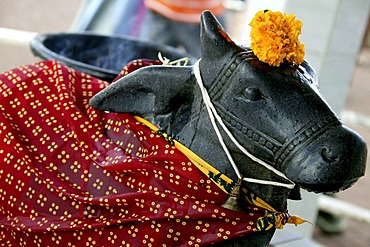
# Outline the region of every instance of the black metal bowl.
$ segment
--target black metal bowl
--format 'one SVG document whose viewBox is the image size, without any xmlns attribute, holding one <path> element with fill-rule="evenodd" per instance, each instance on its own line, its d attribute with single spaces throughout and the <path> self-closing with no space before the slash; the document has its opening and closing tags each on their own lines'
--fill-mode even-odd
<svg viewBox="0 0 370 247">
<path fill-rule="evenodd" d="M 142 58 L 153 59 L 158 59 L 158 52 L 162 53 L 163 57 L 173 60 L 186 57 L 190 58 L 190 64 L 194 63 L 196 59 L 190 55 L 178 49 L 173 47 L 155 43 L 141 41 L 127 36 L 115 35 L 109 36 L 83 32 L 85 33 L 54 33 L 38 34 L 31 42 L 31 49 L 34 55 L 46 60 L 53 59 L 57 60 L 69 67 L 107 81 L 112 81 L 120 72 L 124 65 L 133 60 Z"/>
</svg>

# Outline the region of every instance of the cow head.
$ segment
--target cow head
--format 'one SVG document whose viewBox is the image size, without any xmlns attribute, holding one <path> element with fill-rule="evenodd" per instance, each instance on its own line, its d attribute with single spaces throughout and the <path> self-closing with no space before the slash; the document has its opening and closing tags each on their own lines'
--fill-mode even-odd
<svg viewBox="0 0 370 247">
<path fill-rule="evenodd" d="M 306 62 L 300 65 L 283 64 L 279 67 L 274 67 L 259 61 L 250 49 L 235 44 L 226 33 L 221 25 L 211 13 L 206 11 L 202 15 L 201 39 L 202 43 L 202 58 L 199 64 L 201 76 L 213 104 L 226 125 L 236 138 L 250 153 L 283 172 L 290 180 L 308 190 L 319 192 L 333 192 L 347 188 L 364 175 L 367 149 L 364 140 L 356 133 L 344 125 L 324 100 L 318 89 L 318 79 L 312 67 Z M 116 112 L 126 112 L 144 116 L 159 125 L 202 157 L 228 175 L 234 177 L 223 152 L 218 148 L 219 144 L 211 126 L 194 75 L 192 66 L 175 67 L 159 65 L 140 69 L 124 77 L 100 92 L 91 99 L 90 104 L 100 110 Z M 230 141 L 228 145 L 236 161 L 243 176 L 258 176 L 259 171 L 249 166 L 254 162 L 242 155 Z"/>
</svg>

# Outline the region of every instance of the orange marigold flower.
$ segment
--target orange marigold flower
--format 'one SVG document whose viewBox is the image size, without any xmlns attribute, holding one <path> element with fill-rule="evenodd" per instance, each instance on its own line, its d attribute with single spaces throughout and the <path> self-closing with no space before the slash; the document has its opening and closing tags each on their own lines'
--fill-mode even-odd
<svg viewBox="0 0 370 247">
<path fill-rule="evenodd" d="M 304 45 L 300 43 L 298 37 L 301 32 L 302 23 L 300 20 L 296 20 L 294 14 L 286 15 L 278 11 L 274 12 L 268 10 L 266 11 L 259 11 L 252 20 L 249 25 L 252 27 L 251 34 L 251 48 L 254 53 L 260 60 L 273 66 L 279 66 L 282 62 L 286 61 L 290 63 L 300 64 L 303 62 L 305 53 L 304 49 Z"/>
</svg>

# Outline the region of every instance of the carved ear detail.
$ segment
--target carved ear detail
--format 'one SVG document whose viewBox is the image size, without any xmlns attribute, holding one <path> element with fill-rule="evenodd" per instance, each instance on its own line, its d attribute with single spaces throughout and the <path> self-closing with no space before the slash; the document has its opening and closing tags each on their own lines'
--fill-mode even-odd
<svg viewBox="0 0 370 247">
<path fill-rule="evenodd" d="M 190 79 L 191 73 L 191 67 L 161 66 L 152 66 L 143 68 L 133 72 L 117 81 L 97 94 L 90 100 L 89 104 L 93 107 L 100 110 L 122 113 L 131 113 L 140 115 L 153 114 L 162 114 L 171 110 L 171 101 L 173 102 L 176 97 L 180 95 L 182 100 L 188 95 L 192 95 L 193 83 Z"/>
</svg>

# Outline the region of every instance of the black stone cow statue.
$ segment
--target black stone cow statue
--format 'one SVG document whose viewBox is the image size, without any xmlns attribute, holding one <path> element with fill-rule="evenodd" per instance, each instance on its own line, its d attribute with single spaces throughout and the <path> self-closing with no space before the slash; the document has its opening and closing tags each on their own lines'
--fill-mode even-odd
<svg viewBox="0 0 370 247">
<path fill-rule="evenodd" d="M 312 67 L 305 61 L 301 65 L 283 64 L 278 67 L 271 66 L 258 60 L 251 50 L 237 45 L 231 40 L 213 14 L 206 11 L 201 15 L 201 27 L 202 57 L 197 66 L 149 66 L 135 71 L 112 84 L 91 99 L 90 105 L 101 110 L 122 113 L 126 112 L 140 115 L 151 121 L 236 182 L 238 178 L 216 133 L 203 98 L 201 88 L 197 83 L 195 68 L 199 69 L 200 77 L 210 98 L 209 102 L 237 142 L 252 155 L 247 155 L 241 151 L 217 121 L 217 125 L 222 138 L 243 178 L 252 178 L 273 181 L 279 184 L 295 184 L 294 188 L 260 183 L 253 183 L 246 179 L 242 184 L 263 198 L 277 210 L 285 211 L 288 198 L 299 198 L 299 188 L 317 192 L 336 192 L 348 188 L 364 175 L 367 151 L 366 143 L 358 134 L 345 126 L 324 100 L 318 90 L 318 80 Z M 275 230 L 257 232 L 222 244 L 222 246 L 267 246 Z M 264 167 L 261 163 L 267 164 L 281 172 L 281 176 Z"/>
</svg>

